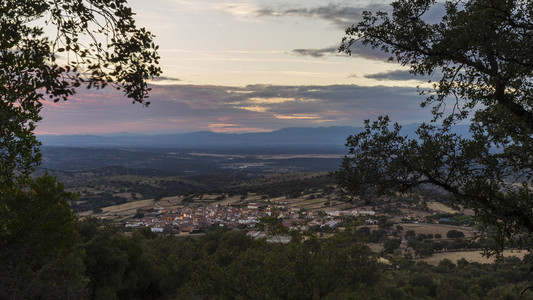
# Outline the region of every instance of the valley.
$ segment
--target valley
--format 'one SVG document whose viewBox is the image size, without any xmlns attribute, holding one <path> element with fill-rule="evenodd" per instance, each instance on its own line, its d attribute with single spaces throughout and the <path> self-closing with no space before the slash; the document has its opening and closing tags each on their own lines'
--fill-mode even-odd
<svg viewBox="0 0 533 300">
<path fill-rule="evenodd" d="M 80 218 L 96 218 L 115 225 L 126 232 L 141 228 L 164 234 L 183 235 L 200 234 L 221 227 L 243 230 L 255 236 L 266 236 L 262 221 L 265 217 L 275 216 L 287 231 L 313 228 L 317 232 L 331 232 L 349 222 L 357 222 L 362 235 L 374 251 L 385 257 L 389 255 L 412 259 L 435 261 L 434 255 L 451 252 L 455 261 L 472 256 L 472 251 L 480 255 L 483 239 L 478 234 L 472 211 L 455 205 L 443 192 L 429 189 L 420 189 L 407 194 L 381 198 L 371 202 L 346 196 L 331 176 L 343 155 L 328 153 L 283 152 L 267 153 L 256 151 L 219 151 L 134 148 L 130 149 L 45 147 L 43 164 L 38 173 L 48 173 L 58 177 L 70 191 L 79 194 L 79 199 L 70 204 Z M 450 230 L 460 231 L 459 237 L 446 237 Z"/>
</svg>

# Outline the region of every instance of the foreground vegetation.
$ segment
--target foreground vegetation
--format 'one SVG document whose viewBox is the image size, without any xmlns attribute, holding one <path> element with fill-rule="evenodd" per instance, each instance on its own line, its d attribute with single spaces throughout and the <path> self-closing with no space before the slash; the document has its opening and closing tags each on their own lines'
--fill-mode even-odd
<svg viewBox="0 0 533 300">
<path fill-rule="evenodd" d="M 455 264 L 448 260 L 443 260 L 436 266 L 410 260 L 390 257 L 387 263 L 380 262 L 363 242 L 364 238 L 350 225 L 330 237 L 322 237 L 310 231 L 300 234 L 293 234 L 291 241 L 285 244 L 269 243 L 263 239 L 254 240 L 241 231 L 217 230 L 198 237 L 180 237 L 157 235 L 147 230 L 138 230 L 129 235 L 120 234 L 114 227 L 101 224 L 95 218 L 76 222 L 76 242 L 61 257 L 49 262 L 45 272 L 34 272 L 30 269 L 20 270 L 29 280 L 13 280 L 10 289 L 1 289 L 0 298 L 79 299 L 502 299 L 533 299 L 533 293 L 526 291 L 532 278 L 528 272 L 532 261 L 529 255 L 523 259 L 507 258 L 496 264 L 481 264 L 460 260 Z"/>
</svg>

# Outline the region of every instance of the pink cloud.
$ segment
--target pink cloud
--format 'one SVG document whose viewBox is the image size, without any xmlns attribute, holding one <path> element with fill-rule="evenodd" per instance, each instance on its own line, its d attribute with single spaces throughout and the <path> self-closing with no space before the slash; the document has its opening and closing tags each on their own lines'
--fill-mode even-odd
<svg viewBox="0 0 533 300">
<path fill-rule="evenodd" d="M 243 127 L 242 125 L 238 124 L 237 124 L 215 123 L 214 124 L 210 124 L 208 127 L 210 131 L 214 132 L 223 133 L 237 133 L 258 132 L 272 132 L 273 130 L 257 127 Z"/>
</svg>

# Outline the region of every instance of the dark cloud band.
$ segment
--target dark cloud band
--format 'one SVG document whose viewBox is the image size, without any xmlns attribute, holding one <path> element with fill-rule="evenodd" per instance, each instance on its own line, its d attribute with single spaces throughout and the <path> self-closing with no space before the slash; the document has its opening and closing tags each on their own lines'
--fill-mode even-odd
<svg viewBox="0 0 533 300">
<path fill-rule="evenodd" d="M 397 81 L 416 80 L 418 81 L 439 80 L 441 76 L 440 72 L 425 76 L 417 75 L 416 76 L 405 70 L 393 70 L 395 71 L 384 72 L 364 75 L 365 78 L 374 79 L 380 81 L 386 81 L 384 80 L 393 81 Z"/>
<path fill-rule="evenodd" d="M 328 126 L 341 125 L 360 126 L 364 119 L 371 119 L 384 114 L 401 123 L 410 123 L 426 119 L 429 112 L 420 109 L 419 104 L 422 100 L 415 88 L 377 86 L 371 87 L 352 85 L 330 85 L 326 86 L 312 85 L 302 86 L 250 85 L 245 87 L 197 85 L 154 85 L 150 98 L 151 104 L 149 108 L 143 108 L 138 105 L 129 105 L 121 93 L 110 89 L 95 91 L 82 91 L 69 101 L 57 104 L 45 103 L 43 113 L 44 118 L 38 129 L 45 133 L 85 133 L 126 131 L 131 132 L 186 132 L 219 128 L 245 131 L 253 127 L 252 131 L 271 130 L 294 126 Z M 232 124 L 230 129 L 226 124 Z"/>
<path fill-rule="evenodd" d="M 320 19 L 328 21 L 332 23 L 339 28 L 343 30 L 352 25 L 360 21 L 361 19 L 362 12 L 366 10 L 371 11 L 376 11 L 378 10 L 385 11 L 389 10 L 389 3 L 378 3 L 368 4 L 364 6 L 349 6 L 338 4 L 332 4 L 325 6 L 310 8 L 294 8 L 284 9 L 264 8 L 257 11 L 258 16 L 289 17 L 287 16 L 296 17 L 300 17 Z"/>
</svg>

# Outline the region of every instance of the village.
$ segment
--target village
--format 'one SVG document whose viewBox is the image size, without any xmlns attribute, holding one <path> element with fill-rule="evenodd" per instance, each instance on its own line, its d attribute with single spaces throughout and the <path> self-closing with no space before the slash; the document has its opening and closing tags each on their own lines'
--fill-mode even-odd
<svg viewBox="0 0 533 300">
<path fill-rule="evenodd" d="M 308 211 L 298 207 L 292 207 L 285 202 L 270 204 L 263 204 L 252 202 L 246 204 L 238 203 L 231 203 L 227 205 L 216 204 L 212 206 L 179 208 L 174 210 L 162 209 L 152 212 L 142 218 L 130 219 L 125 222 L 125 228 L 132 228 L 148 227 L 152 232 L 163 233 L 173 233 L 186 234 L 198 233 L 208 228 L 224 227 L 235 229 L 246 229 L 251 230 L 250 235 L 257 234 L 254 229 L 262 217 L 269 216 L 277 216 L 283 226 L 289 229 L 305 222 L 309 227 L 334 228 L 346 217 L 375 216 L 375 211 L 362 209 L 356 209 L 328 211 Z"/>
</svg>

